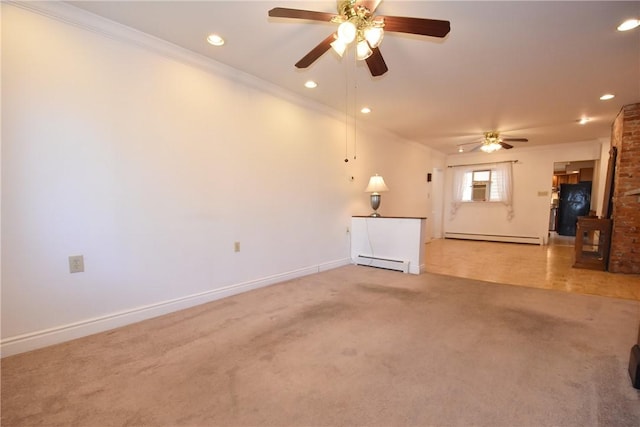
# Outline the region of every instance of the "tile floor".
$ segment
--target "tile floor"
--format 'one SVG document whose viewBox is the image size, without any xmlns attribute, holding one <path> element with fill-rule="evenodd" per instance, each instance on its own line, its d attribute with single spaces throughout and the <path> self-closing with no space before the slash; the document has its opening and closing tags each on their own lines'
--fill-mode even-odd
<svg viewBox="0 0 640 427">
<path fill-rule="evenodd" d="M 547 246 L 447 239 L 433 240 L 426 245 L 425 258 L 426 271 L 430 272 L 499 283 L 613 297 L 627 299 L 640 300 L 640 275 L 615 274 L 607 272 L 573 268 L 574 258 L 574 237 L 556 236 L 555 232 Z"/>
</svg>

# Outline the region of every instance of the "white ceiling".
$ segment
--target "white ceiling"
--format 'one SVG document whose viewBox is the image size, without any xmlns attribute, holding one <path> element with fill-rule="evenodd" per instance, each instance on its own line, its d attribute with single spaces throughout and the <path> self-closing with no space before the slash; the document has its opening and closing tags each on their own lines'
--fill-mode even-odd
<svg viewBox="0 0 640 427">
<path fill-rule="evenodd" d="M 405 16 L 447 20 L 451 21 L 451 33 L 443 39 L 387 32 L 380 48 L 389 69 L 385 75 L 372 79 L 364 63 L 355 64 L 329 51 L 305 71 L 296 69 L 293 64 L 335 30 L 335 24 L 268 17 L 267 11 L 277 6 L 335 13 L 335 1 L 143 1 L 109 1 L 69 2 L 74 5 L 183 47 L 341 111 L 353 113 L 356 106 L 367 105 L 373 110 L 368 116 L 358 115 L 358 127 L 372 123 L 402 137 L 421 143 L 446 153 L 456 153 L 458 145 L 476 141 L 484 131 L 498 130 L 509 136 L 529 138 L 529 142 L 511 144 L 517 147 L 584 141 L 609 137 L 612 121 L 623 105 L 640 102 L 640 28 L 625 33 L 615 29 L 625 18 L 640 17 L 640 1 L 520 2 L 448 1 L 444 2 L 383 0 L 376 15 Z M 227 39 L 224 48 L 214 48 L 204 38 L 214 31 Z M 316 80 L 320 86 L 312 91 L 302 85 L 309 79 Z M 617 96 L 608 102 L 598 100 L 603 93 L 613 93 Z M 587 125 L 576 124 L 583 115 L 592 118 Z"/>
</svg>

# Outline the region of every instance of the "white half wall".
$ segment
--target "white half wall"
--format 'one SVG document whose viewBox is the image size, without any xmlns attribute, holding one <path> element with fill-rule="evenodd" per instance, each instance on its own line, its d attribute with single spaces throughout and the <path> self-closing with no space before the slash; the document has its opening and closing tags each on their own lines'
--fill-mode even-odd
<svg viewBox="0 0 640 427">
<path fill-rule="evenodd" d="M 368 196 L 364 191 L 369 175 L 381 173 L 392 190 L 383 196 L 382 214 L 405 216 L 427 216 L 432 209 L 425 173 L 444 165 L 444 156 L 411 142 L 371 129 L 358 130 L 358 159 L 344 163 L 344 113 L 331 112 L 282 91 L 244 76 L 215 72 L 216 66 L 198 66 L 204 59 L 184 60 L 192 54 L 152 39 L 144 43 L 128 43 L 125 35 L 111 36 L 108 22 L 99 22 L 101 31 L 90 31 L 92 16 L 75 11 L 63 20 L 13 5 L 2 3 L 2 356 L 9 355 L 136 321 L 264 285 L 349 263 L 349 229 L 351 216 L 369 213 Z M 69 274 L 68 256 L 84 255 L 85 272 Z M 42 3 L 47 8 L 76 9 L 61 3 Z M 234 252 L 234 242 L 240 242 L 240 252 Z M 151 50 L 144 46 L 161 43 Z"/>
<path fill-rule="evenodd" d="M 601 141 L 580 142 L 538 147 L 521 147 L 510 150 L 502 150 L 494 154 L 474 153 L 447 156 L 448 165 L 474 164 L 512 160 L 518 160 L 513 165 L 513 201 L 514 217 L 508 221 L 506 207 L 498 203 L 463 203 L 454 215 L 450 214 L 453 186 L 452 179 L 453 175 L 452 168 L 447 168 L 445 183 L 444 223 L 445 233 L 455 233 L 486 236 L 503 236 L 523 238 L 519 241 L 539 242 L 545 245 L 548 241 L 552 179 L 554 162 L 589 160 L 599 160 L 602 149 Z M 505 241 L 505 238 L 495 238 L 499 241 Z"/>
</svg>

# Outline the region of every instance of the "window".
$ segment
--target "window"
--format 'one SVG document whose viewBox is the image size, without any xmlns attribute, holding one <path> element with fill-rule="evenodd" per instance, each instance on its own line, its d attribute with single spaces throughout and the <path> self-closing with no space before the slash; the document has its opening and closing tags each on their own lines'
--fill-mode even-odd
<svg viewBox="0 0 640 427">
<path fill-rule="evenodd" d="M 500 162 L 480 168 L 477 166 L 455 167 L 453 179 L 454 186 L 451 215 L 453 216 L 462 203 L 469 202 L 497 202 L 502 203 L 507 206 L 509 219 L 513 216 L 512 201 L 512 162 Z"/>
<path fill-rule="evenodd" d="M 473 170 L 464 172 L 462 202 L 501 202 L 505 200 L 504 196 L 501 191 L 502 186 L 502 181 L 504 181 L 504 174 L 502 174 L 496 169 L 481 170 Z"/>
<path fill-rule="evenodd" d="M 467 201 L 486 201 L 490 199 L 490 187 L 492 171 L 490 170 L 478 170 L 470 172 L 472 184 L 470 197 Z"/>
</svg>

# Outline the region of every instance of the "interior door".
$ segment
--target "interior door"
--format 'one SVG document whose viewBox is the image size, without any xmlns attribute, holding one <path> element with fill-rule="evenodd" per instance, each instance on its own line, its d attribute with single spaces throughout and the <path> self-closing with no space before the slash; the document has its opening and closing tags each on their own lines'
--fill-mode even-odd
<svg viewBox="0 0 640 427">
<path fill-rule="evenodd" d="M 576 184 L 560 184 L 558 215 L 558 225 L 557 230 L 558 234 L 568 236 L 575 236 L 577 220 L 578 216 L 588 216 L 590 210 L 591 200 L 591 182 L 583 182 Z"/>
</svg>

